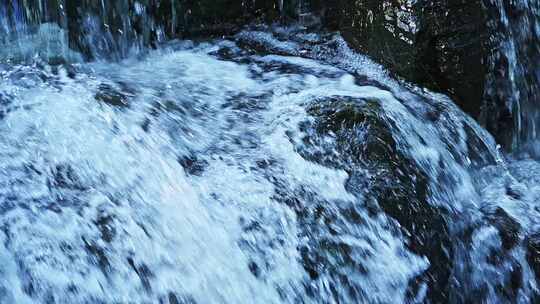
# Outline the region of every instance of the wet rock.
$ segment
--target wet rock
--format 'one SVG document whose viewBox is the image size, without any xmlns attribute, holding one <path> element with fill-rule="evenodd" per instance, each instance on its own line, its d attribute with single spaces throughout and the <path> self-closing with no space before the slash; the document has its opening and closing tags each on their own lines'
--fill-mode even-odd
<svg viewBox="0 0 540 304">
<path fill-rule="evenodd" d="M 9 108 L 8 107 L 11 103 L 12 98 L 6 95 L 7 94 L 0 93 L 0 120 L 4 118 L 9 112 Z"/>
<path fill-rule="evenodd" d="M 265 54 L 288 55 L 295 55 L 295 56 L 300 54 L 300 46 L 296 43 L 288 41 L 283 41 L 277 38 L 270 33 L 265 32 L 261 31 L 256 32 L 240 33 L 235 36 L 237 45 L 244 49 L 249 51 L 253 53 Z"/>
<path fill-rule="evenodd" d="M 311 250 L 305 247 L 299 249 L 302 257 L 302 263 L 311 280 L 317 280 L 324 276 L 330 274 L 332 281 L 329 285 L 330 289 L 334 290 L 334 298 L 336 302 L 347 301 L 360 301 L 369 297 L 365 293 L 352 278 L 348 276 L 346 269 L 354 269 L 354 274 L 367 274 L 368 271 L 362 263 L 354 258 L 355 253 L 355 249 L 344 243 L 329 239 L 322 239 L 316 250 Z M 320 287 L 314 284 L 306 287 L 306 291 L 310 296 L 316 298 L 323 294 L 323 290 L 319 289 Z"/>
<path fill-rule="evenodd" d="M 527 237 L 526 241 L 527 247 L 527 260 L 535 275 L 538 281 L 540 278 L 540 233 L 535 233 Z"/>
<path fill-rule="evenodd" d="M 108 243 L 112 242 L 113 239 L 116 234 L 116 229 L 114 226 L 114 218 L 112 215 L 102 212 L 101 211 L 97 218 L 94 222 L 98 228 L 101 234 L 101 238 L 106 242 Z"/>
<path fill-rule="evenodd" d="M 129 104 L 129 100 L 130 94 L 122 91 L 109 84 L 102 84 L 98 86 L 98 91 L 95 96 L 95 99 L 106 104 L 117 107 L 127 107 Z"/>
<path fill-rule="evenodd" d="M 180 157 L 179 156 L 178 161 L 182 166 L 186 172 L 187 173 L 191 175 L 200 176 L 208 165 L 208 162 L 204 160 L 199 159 L 195 156 L 183 156 L 185 157 Z"/>
<path fill-rule="evenodd" d="M 526 195 L 527 189 L 525 185 L 516 182 L 512 182 L 507 185 L 506 186 L 506 194 L 516 200 L 520 200 Z"/>
<path fill-rule="evenodd" d="M 279 181 L 274 181 L 277 187 L 274 199 L 288 206 L 296 213 L 297 217 L 300 237 L 307 242 L 299 247 L 300 262 L 309 277 L 309 281 L 304 282 L 305 293 L 315 302 L 360 302 L 370 298 L 366 293 L 366 287 L 361 285 L 366 281 L 351 278 L 371 275 L 368 270 L 367 259 L 373 258 L 371 249 L 360 246 L 356 246 L 342 239 L 346 236 L 361 239 L 369 245 L 365 247 L 374 246 L 369 238 L 358 235 L 362 233 L 358 227 L 366 224 L 362 212 L 354 207 L 355 202 L 329 201 L 322 199 L 316 194 L 306 189 L 287 189 L 287 184 Z M 368 225 L 364 229 L 370 230 Z M 329 294 L 328 290 L 333 290 Z"/>
<path fill-rule="evenodd" d="M 482 138 L 482 136 L 477 134 L 475 130 L 467 123 L 463 123 L 463 129 L 467 136 L 466 144 L 467 144 L 468 155 L 467 155 L 473 167 L 478 168 L 484 167 L 490 165 L 494 165 L 497 163 L 497 159 L 493 153 L 488 152 L 494 149 L 488 145 Z"/>
<path fill-rule="evenodd" d="M 299 152 L 307 159 L 328 166 L 345 170 L 351 176 L 346 186 L 347 190 L 362 195 L 370 202 L 376 201 L 382 210 L 401 224 L 404 234 L 410 236 L 409 249 L 419 255 L 428 257 L 431 263 L 430 268 L 411 283 L 411 289 L 425 283 L 428 287 L 428 298 L 434 302 L 445 301 L 452 268 L 452 240 L 447 226 L 449 219 L 444 208 L 431 205 L 429 199 L 428 175 L 422 171 L 417 164 L 400 150 L 394 137 L 399 135 L 389 121 L 385 117 L 378 100 L 355 99 L 348 97 L 335 96 L 330 98 L 313 102 L 307 112 L 315 118 L 314 123 L 308 123 L 302 127 L 307 134 L 303 140 L 304 147 Z M 354 176 L 367 168 L 370 178 L 367 184 L 357 185 Z"/>
<path fill-rule="evenodd" d="M 486 70 L 482 60 L 488 55 L 483 51 L 487 33 L 485 23 L 487 16 L 482 7 L 482 1 L 421 1 L 415 2 L 404 0 L 397 1 L 357 1 L 354 5 L 343 1 L 337 1 L 337 16 L 327 16 L 331 25 L 334 18 L 339 18 L 335 26 L 342 31 L 345 38 L 356 48 L 368 54 L 398 74 L 408 79 L 451 94 L 465 111 L 476 116 L 480 113 Z"/>
<path fill-rule="evenodd" d="M 510 250 L 520 243 L 520 238 L 521 226 L 518 221 L 509 215 L 502 207 L 497 207 L 493 210 L 487 211 L 487 218 L 490 223 L 499 231 L 499 235 L 502 242 L 502 247 L 506 250 Z"/>
<path fill-rule="evenodd" d="M 344 37 L 354 46 L 361 51 L 370 55 L 402 75 L 409 75 L 413 73 L 415 57 L 415 52 L 413 43 L 417 29 L 413 5 L 411 1 L 402 0 L 392 1 L 388 0 L 378 1 L 357 1 L 353 2 L 342 0 L 334 1 L 314 1 L 314 9 L 319 10 L 324 24 L 331 29 L 340 30 Z"/>
<path fill-rule="evenodd" d="M 511 272 L 509 282 L 507 285 L 502 287 L 503 291 L 502 292 L 507 298 L 511 299 L 515 299 L 517 294 L 522 286 L 523 286 L 523 271 L 522 266 L 516 260 L 513 266 L 513 270 Z"/>
<path fill-rule="evenodd" d="M 77 74 L 79 74 L 79 67 L 73 64 L 64 64 L 62 67 L 66 74 L 69 78 L 74 79 L 76 78 Z"/>
<path fill-rule="evenodd" d="M 336 0 L 327 2 L 311 0 L 314 9 L 323 16 L 323 24 L 332 29 L 339 30 L 352 46 L 383 64 L 395 73 L 409 80 L 449 94 L 462 109 L 482 122 L 501 144 L 508 148 L 527 141 L 537 135 L 532 131 L 537 124 L 532 117 L 538 115 L 537 104 L 540 79 L 537 72 L 540 59 L 540 42 L 538 30 L 532 29 L 540 23 L 538 16 L 539 2 L 526 0 L 511 2 L 506 1 L 464 0 L 413 1 L 407 0 L 355 1 Z"/>
<path fill-rule="evenodd" d="M 210 55 L 214 56 L 220 60 L 231 61 L 239 57 L 243 53 L 238 49 L 237 49 L 229 47 L 223 47 L 218 50 L 210 53 Z"/>
</svg>

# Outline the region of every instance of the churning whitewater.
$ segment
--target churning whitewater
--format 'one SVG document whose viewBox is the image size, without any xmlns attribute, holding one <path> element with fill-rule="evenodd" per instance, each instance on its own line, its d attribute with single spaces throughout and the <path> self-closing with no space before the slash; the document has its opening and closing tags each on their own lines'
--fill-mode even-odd
<svg viewBox="0 0 540 304">
<path fill-rule="evenodd" d="M 491 136 L 444 96 L 393 80 L 380 66 L 349 50 L 340 36 L 312 34 L 293 29 L 277 28 L 243 32 L 228 40 L 219 39 L 206 42 L 173 41 L 155 50 L 135 54 L 120 62 L 67 63 L 50 65 L 38 59 L 25 63 L 10 61 L 0 66 L 0 303 L 391 303 L 481 299 L 488 302 L 530 302 L 538 292 L 535 273 L 539 264 L 527 249 L 538 244 L 531 241 L 540 215 L 535 203 L 540 197 L 540 164 L 533 160 L 514 160 L 502 156 Z"/>
</svg>

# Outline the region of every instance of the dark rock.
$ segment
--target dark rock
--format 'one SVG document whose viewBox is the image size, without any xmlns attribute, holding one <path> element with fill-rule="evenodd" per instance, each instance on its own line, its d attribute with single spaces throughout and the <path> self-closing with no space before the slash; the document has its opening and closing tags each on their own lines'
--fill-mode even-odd
<svg viewBox="0 0 540 304">
<path fill-rule="evenodd" d="M 489 152 L 494 149 L 489 144 L 484 141 L 483 136 L 478 134 L 476 130 L 468 123 L 464 122 L 463 125 L 463 130 L 465 131 L 467 138 L 466 142 L 468 154 L 467 155 L 473 167 L 478 168 L 490 165 L 497 165 L 497 160 L 494 154 Z"/>
<path fill-rule="evenodd" d="M 484 51 L 487 47 L 488 32 L 486 26 L 487 15 L 482 6 L 482 1 L 451 0 L 433 1 L 419 1 L 414 4 L 410 1 L 357 1 L 353 4 L 347 1 L 332 1 L 335 8 L 329 9 L 334 13 L 326 16 L 326 22 L 340 30 L 344 36 L 354 47 L 371 56 L 398 74 L 408 79 L 451 94 L 465 111 L 478 117 L 481 107 L 486 70 L 483 60 L 487 55 Z M 329 7 L 330 3 L 322 6 Z M 333 19 L 340 20 L 335 23 Z"/>
<path fill-rule="evenodd" d="M 522 185 L 520 184 L 513 183 L 506 185 L 506 195 L 507 195 L 517 200 L 521 200 L 525 195 L 526 188 Z"/>
<path fill-rule="evenodd" d="M 208 164 L 207 161 L 198 159 L 196 156 L 183 156 L 185 157 L 180 157 L 179 156 L 178 161 L 182 166 L 186 172 L 187 173 L 191 175 L 200 176 L 204 171 Z"/>
<path fill-rule="evenodd" d="M 358 202 L 326 200 L 319 195 L 303 187 L 291 189 L 288 182 L 279 178 L 273 178 L 269 180 L 275 185 L 276 192 L 272 200 L 283 203 L 296 213 L 299 232 L 299 237 L 306 241 L 298 248 L 301 264 L 309 276 L 309 280 L 304 283 L 305 292 L 315 302 L 362 302 L 367 298 L 362 280 L 351 279 L 351 277 L 366 276 L 368 272 L 365 259 L 370 257 L 371 251 L 362 247 L 351 245 L 344 241 L 341 237 L 345 235 L 363 239 L 371 245 L 371 240 L 365 237 L 359 227 L 366 224 L 364 217 L 363 207 Z M 327 290 L 332 290 L 332 294 L 327 294 Z M 260 268 L 264 266 L 259 263 Z M 368 226 L 364 227 L 369 230 Z"/>
<path fill-rule="evenodd" d="M 377 1 L 358 1 L 334 0 L 329 2 L 316 1 L 314 8 L 319 9 L 323 17 L 323 23 L 331 29 L 340 30 L 343 35 L 353 46 L 383 63 L 403 75 L 410 75 L 414 68 L 415 55 L 413 43 L 415 38 L 415 30 L 416 26 L 413 8 L 409 1 L 393 1 L 389 0 Z"/>
<path fill-rule="evenodd" d="M 540 34 L 537 30 L 540 19 L 537 14 L 540 4 L 536 1 L 445 0 L 427 1 L 389 0 L 375 1 L 363 0 L 354 2 L 343 0 L 323 1 L 311 0 L 313 6 L 323 17 L 323 24 L 332 29 L 340 30 L 345 39 L 354 47 L 388 67 L 393 72 L 409 80 L 449 94 L 462 109 L 476 118 L 507 148 L 525 143 L 537 136 L 533 131 L 539 124 L 531 113 L 538 113 L 540 76 L 537 72 L 540 66 Z M 509 48 L 516 50 L 507 54 Z"/>
<path fill-rule="evenodd" d="M 63 65 L 63 67 L 66 72 L 67 76 L 72 79 L 75 79 L 79 71 L 78 70 L 77 66 L 76 66 L 72 64 L 67 64 Z"/>
<path fill-rule="evenodd" d="M 119 107 L 127 107 L 129 104 L 129 95 L 117 89 L 111 85 L 107 84 L 101 84 L 98 89 L 98 91 L 95 96 L 95 99 L 102 102 L 112 106 Z"/>
<path fill-rule="evenodd" d="M 540 233 L 535 233 L 527 237 L 526 241 L 527 247 L 527 260 L 530 266 L 534 272 L 538 281 L 540 278 Z"/>
<path fill-rule="evenodd" d="M 108 243 L 112 242 L 113 239 L 116 234 L 116 230 L 114 226 L 114 217 L 111 215 L 107 214 L 101 211 L 97 218 L 94 222 L 98 228 L 101 234 L 101 238 L 106 242 Z"/>
<path fill-rule="evenodd" d="M 428 298 L 434 302 L 445 302 L 452 269 L 452 240 L 447 226 L 449 219 L 444 208 L 431 205 L 429 199 L 428 175 L 408 156 L 399 149 L 394 136 L 400 136 L 390 122 L 386 120 L 377 100 L 367 100 L 336 96 L 331 98 L 314 102 L 307 112 L 315 118 L 314 125 L 303 126 L 307 135 L 303 140 L 305 146 L 298 151 L 307 159 L 331 167 L 342 169 L 348 172 L 351 177 L 345 187 L 352 193 L 362 193 L 368 202 L 376 202 L 385 213 L 399 222 L 403 230 L 403 234 L 410 236 L 408 245 L 410 250 L 422 256 L 427 256 L 431 263 L 428 269 L 411 283 L 411 289 L 424 283 L 428 285 Z M 358 181 L 352 178 L 367 167 L 371 177 L 367 184 L 357 185 Z M 329 146 L 323 138 L 331 136 L 334 140 Z M 308 270 L 309 273 L 317 274 L 318 270 Z"/>
<path fill-rule="evenodd" d="M 0 93 L 0 120 L 2 119 L 10 112 L 9 107 L 9 106 L 12 102 L 13 98 L 9 96 L 6 94 Z"/>
<path fill-rule="evenodd" d="M 523 270 L 521 265 L 517 262 L 515 262 L 513 266 L 513 269 L 510 276 L 510 281 L 508 285 L 506 290 L 510 290 L 508 298 L 515 299 L 515 297 L 520 289 L 523 285 Z"/>
<path fill-rule="evenodd" d="M 489 222 L 499 231 L 499 235 L 501 239 L 503 249 L 510 250 L 516 246 L 520 242 L 520 238 L 521 226 L 518 221 L 510 216 L 504 209 L 500 207 L 496 207 L 495 210 L 489 211 L 487 213 L 487 217 Z"/>
</svg>

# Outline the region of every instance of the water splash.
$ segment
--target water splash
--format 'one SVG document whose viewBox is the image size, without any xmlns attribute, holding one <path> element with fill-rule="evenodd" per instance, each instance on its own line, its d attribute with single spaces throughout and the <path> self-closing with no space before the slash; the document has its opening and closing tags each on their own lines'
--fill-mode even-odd
<svg viewBox="0 0 540 304">
<path fill-rule="evenodd" d="M 125 302 L 213 303 L 298 303 L 367 302 L 371 303 L 492 301 L 531 302 L 538 298 L 537 230 L 535 203 L 539 194 L 537 161 L 504 159 L 491 136 L 444 96 L 392 79 L 387 71 L 364 56 L 351 50 L 339 35 L 307 33 L 301 28 L 263 27 L 258 30 L 244 31 L 228 40 L 220 39 L 204 42 L 172 41 L 155 50 L 142 49 L 116 62 L 58 62 L 50 64 L 35 60 L 0 65 L 0 221 L 1 257 L 7 262 L 0 265 L 0 302 L 106 303 Z M 110 32 L 93 29 L 97 49 L 116 52 L 117 44 L 97 43 Z M 66 38 L 61 27 L 43 23 L 44 36 Z M 23 28 L 16 39 L 33 36 L 37 29 Z M 48 38 L 34 50 L 54 45 Z M 90 17 L 88 25 L 102 26 Z M 135 12 L 144 12 L 144 7 L 135 5 Z"/>
</svg>

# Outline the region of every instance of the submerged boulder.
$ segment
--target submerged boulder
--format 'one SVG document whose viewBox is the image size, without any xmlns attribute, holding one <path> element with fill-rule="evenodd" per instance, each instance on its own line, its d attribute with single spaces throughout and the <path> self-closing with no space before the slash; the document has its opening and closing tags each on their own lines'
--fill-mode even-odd
<svg viewBox="0 0 540 304">
<path fill-rule="evenodd" d="M 323 165 L 344 170 L 350 175 L 346 186 L 347 190 L 363 199 L 366 203 L 365 207 L 375 213 L 382 212 L 397 221 L 408 238 L 408 246 L 411 251 L 421 256 L 426 256 L 430 262 L 429 268 L 410 283 L 408 295 L 411 299 L 417 296 L 424 284 L 428 286 L 427 297 L 434 302 L 446 301 L 452 268 L 452 240 L 448 225 L 449 217 L 445 208 L 433 205 L 430 201 L 429 176 L 407 155 L 401 151 L 395 137 L 400 135 L 385 114 L 378 99 L 364 99 L 341 96 L 335 96 L 314 102 L 308 109 L 308 113 L 313 117 L 312 121 L 306 122 L 302 125 L 305 135 L 302 146 L 299 150 L 304 158 Z"/>
<path fill-rule="evenodd" d="M 96 100 L 115 107 L 127 107 L 129 104 L 129 98 L 134 95 L 130 92 L 126 92 L 126 90 L 118 89 L 109 84 L 104 83 L 99 85 L 98 90 L 95 95 Z"/>
</svg>

